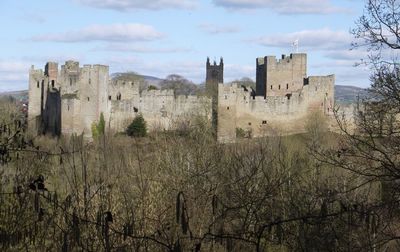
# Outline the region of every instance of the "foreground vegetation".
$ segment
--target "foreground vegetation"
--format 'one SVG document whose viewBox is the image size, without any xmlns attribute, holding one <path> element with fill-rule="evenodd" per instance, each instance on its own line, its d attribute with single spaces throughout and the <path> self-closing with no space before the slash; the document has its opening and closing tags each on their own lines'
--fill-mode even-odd
<svg viewBox="0 0 400 252">
<path fill-rule="evenodd" d="M 154 133 L 144 138 L 117 136 L 107 133 L 99 135 L 93 142 L 87 142 L 80 136 L 56 139 L 44 136 L 31 139 L 15 124 L 2 124 L 2 156 L 0 196 L 0 248 L 15 251 L 82 251 L 308 251 L 362 251 L 382 247 L 390 236 L 387 229 L 392 220 L 386 211 L 380 212 L 381 197 L 380 185 L 341 167 L 332 160 L 345 163 L 355 160 L 353 156 L 338 158 L 338 153 L 342 153 L 347 143 L 346 136 L 327 132 L 322 123 L 318 123 L 318 116 L 311 116 L 307 126 L 310 133 L 285 137 L 277 136 L 260 139 L 244 139 L 235 144 L 223 145 L 216 143 L 208 121 L 200 118 L 183 134 L 179 132 Z M 3 116 L 4 122 L 19 121 L 15 111 Z"/>
</svg>

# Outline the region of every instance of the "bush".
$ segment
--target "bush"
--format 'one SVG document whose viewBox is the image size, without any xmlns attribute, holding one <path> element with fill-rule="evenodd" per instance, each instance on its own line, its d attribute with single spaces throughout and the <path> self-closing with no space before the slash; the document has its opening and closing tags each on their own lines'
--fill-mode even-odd
<svg viewBox="0 0 400 252">
<path fill-rule="evenodd" d="M 103 113 L 101 113 L 100 116 L 99 123 L 93 122 L 91 126 L 92 136 L 93 138 L 97 138 L 102 135 L 104 135 L 105 131 L 105 121 Z"/>
<path fill-rule="evenodd" d="M 141 137 L 143 137 L 147 135 L 147 130 L 146 123 L 142 115 L 139 115 L 135 117 L 135 118 L 129 126 L 127 127 L 126 132 L 128 136 Z"/>
<path fill-rule="evenodd" d="M 236 128 L 236 137 L 239 138 L 244 138 L 246 136 L 246 132 L 241 128 Z"/>
<path fill-rule="evenodd" d="M 147 88 L 148 91 L 155 90 L 159 90 L 159 88 L 155 87 L 157 86 L 151 85 Z"/>
</svg>

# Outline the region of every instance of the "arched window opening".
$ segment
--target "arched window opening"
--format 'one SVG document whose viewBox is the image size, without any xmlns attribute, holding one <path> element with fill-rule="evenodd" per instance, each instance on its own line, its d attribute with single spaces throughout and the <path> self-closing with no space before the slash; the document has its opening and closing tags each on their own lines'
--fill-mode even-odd
<svg viewBox="0 0 400 252">
<path fill-rule="evenodd" d="M 37 82 L 37 88 L 41 87 L 40 86 L 40 82 L 38 80 Z"/>
<path fill-rule="evenodd" d="M 55 82 L 56 81 L 52 80 L 51 83 L 52 88 L 54 88 Z"/>
</svg>

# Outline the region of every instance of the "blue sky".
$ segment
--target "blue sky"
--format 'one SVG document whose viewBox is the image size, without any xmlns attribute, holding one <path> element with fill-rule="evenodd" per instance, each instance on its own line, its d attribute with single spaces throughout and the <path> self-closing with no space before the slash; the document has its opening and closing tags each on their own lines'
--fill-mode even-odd
<svg viewBox="0 0 400 252">
<path fill-rule="evenodd" d="M 220 56 L 224 57 L 225 69 L 225 82 L 244 77 L 255 79 L 255 63 L 257 57 L 286 54 L 293 52 L 292 41 L 299 39 L 299 52 L 306 52 L 308 56 L 308 75 L 336 74 L 336 84 L 365 87 L 369 85 L 369 71 L 364 67 L 353 67 L 354 63 L 367 56 L 364 50 L 349 51 L 352 37 L 349 33 L 356 20 L 363 13 L 364 1 L 359 0 L 112 0 L 0 0 L 0 20 L 2 31 L 0 35 L 0 91 L 28 89 L 28 71 L 31 65 L 41 69 L 47 61 L 56 61 L 62 63 L 69 59 L 78 60 L 82 64 L 109 64 L 111 72 L 133 71 L 162 78 L 173 73 L 180 74 L 197 83 L 205 80 L 205 63 L 207 56 L 218 61 Z"/>
</svg>

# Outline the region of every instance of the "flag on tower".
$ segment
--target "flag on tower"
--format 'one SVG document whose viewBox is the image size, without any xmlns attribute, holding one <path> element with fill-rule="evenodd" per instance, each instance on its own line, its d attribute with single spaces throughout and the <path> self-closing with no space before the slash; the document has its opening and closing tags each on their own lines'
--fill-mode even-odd
<svg viewBox="0 0 400 252">
<path fill-rule="evenodd" d="M 295 51 L 297 54 L 298 50 L 299 40 L 297 39 L 293 42 L 292 46 L 295 48 Z"/>
</svg>

